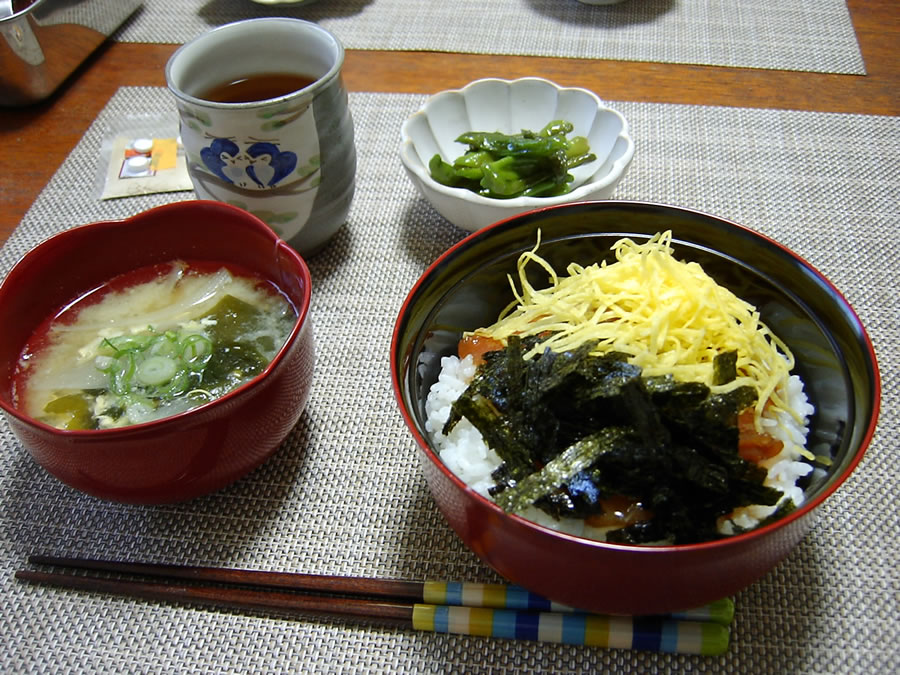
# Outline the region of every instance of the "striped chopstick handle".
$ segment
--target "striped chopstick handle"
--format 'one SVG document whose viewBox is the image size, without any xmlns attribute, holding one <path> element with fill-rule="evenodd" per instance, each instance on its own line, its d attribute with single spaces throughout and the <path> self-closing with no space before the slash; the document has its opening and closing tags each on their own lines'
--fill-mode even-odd
<svg viewBox="0 0 900 675">
<path fill-rule="evenodd" d="M 691 621 L 709 621 L 725 626 L 730 625 L 733 620 L 735 611 L 735 606 L 732 598 L 724 598 L 703 606 L 686 610 L 670 612 L 666 616 L 672 619 Z"/>
<path fill-rule="evenodd" d="M 618 648 L 688 654 L 717 655 L 725 652 L 729 642 L 728 628 L 714 622 L 680 621 L 657 618 L 641 618 L 574 613 L 539 612 L 478 607 L 422 605 L 417 603 L 413 609 L 413 628 L 424 631 L 504 638 L 520 639 L 611 648 Z"/>
<path fill-rule="evenodd" d="M 568 613 L 581 611 L 571 607 L 553 602 L 548 599 L 515 585 L 427 581 L 423 585 L 422 599 L 424 603 L 436 605 L 445 605 L 550 612 L 563 612 Z M 734 618 L 734 602 L 729 598 L 725 598 L 700 607 L 665 614 L 666 618 L 688 621 L 704 621 L 717 623 L 727 627 Z"/>
<path fill-rule="evenodd" d="M 449 582 L 427 581 L 423 584 L 423 602 L 429 604 L 521 610 L 562 612 L 573 611 L 569 607 L 556 603 L 516 585 L 490 584 L 462 582 Z"/>
</svg>

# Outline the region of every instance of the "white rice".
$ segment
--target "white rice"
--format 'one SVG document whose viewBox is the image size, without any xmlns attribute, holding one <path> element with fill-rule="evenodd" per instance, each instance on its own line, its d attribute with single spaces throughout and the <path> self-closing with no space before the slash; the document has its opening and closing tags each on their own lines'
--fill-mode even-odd
<svg viewBox="0 0 900 675">
<path fill-rule="evenodd" d="M 491 474 L 502 462 L 496 452 L 487 446 L 478 430 L 464 418 L 456 424 L 449 435 L 443 435 L 442 430 L 450 414 L 451 404 L 463 393 L 476 371 L 471 355 L 461 360 L 455 356 L 441 358 L 441 369 L 438 379 L 429 391 L 426 402 L 426 427 L 443 462 L 467 485 L 488 499 L 492 499 L 488 491 L 494 484 Z M 812 471 L 812 465 L 801 460 L 805 449 L 809 416 L 815 411 L 804 393 L 803 382 L 793 374 L 782 387 L 784 400 L 789 403 L 796 416 L 784 412 L 768 413 L 762 418 L 766 433 L 782 441 L 784 446 L 779 454 L 761 463 L 767 470 L 766 485 L 784 492 L 783 501 L 790 499 L 798 506 L 804 501 L 803 491 L 797 485 L 797 480 Z M 609 528 L 595 528 L 588 526 L 580 519 L 563 518 L 558 520 L 536 507 L 530 507 L 523 517 L 550 528 L 579 536 L 603 540 Z M 724 522 L 720 528 L 721 534 L 733 534 L 733 526 L 750 530 L 778 507 L 757 505 L 738 509 L 731 521 Z"/>
</svg>

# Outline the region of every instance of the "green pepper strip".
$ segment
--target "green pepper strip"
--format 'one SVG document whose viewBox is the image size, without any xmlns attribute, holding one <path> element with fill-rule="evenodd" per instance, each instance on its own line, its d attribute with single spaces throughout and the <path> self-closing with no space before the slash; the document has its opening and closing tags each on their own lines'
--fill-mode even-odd
<svg viewBox="0 0 900 675">
<path fill-rule="evenodd" d="M 553 120 L 537 133 L 525 129 L 519 134 L 503 134 L 499 132 L 469 132 L 459 135 L 456 140 L 467 145 L 470 149 L 451 164 L 444 161 L 438 153 L 428 162 L 432 177 L 438 182 L 448 186 L 468 189 L 487 197 L 503 199 L 521 196 L 552 196 L 568 192 L 574 179 L 569 170 L 596 159 L 585 137 L 579 136 L 567 140 L 566 135 L 575 128 L 572 124 L 564 120 Z"/>
</svg>

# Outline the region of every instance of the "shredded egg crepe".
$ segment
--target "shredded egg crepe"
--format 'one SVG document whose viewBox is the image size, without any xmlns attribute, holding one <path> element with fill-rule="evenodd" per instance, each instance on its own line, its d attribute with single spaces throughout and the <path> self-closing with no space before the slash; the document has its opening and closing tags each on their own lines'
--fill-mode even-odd
<svg viewBox="0 0 900 675">
<path fill-rule="evenodd" d="M 703 382 L 714 392 L 725 392 L 747 384 L 757 389 L 756 424 L 758 430 L 763 409 L 768 405 L 796 416 L 780 392 L 795 362 L 789 348 L 761 322 L 757 309 L 714 281 L 697 262 L 681 262 L 672 255 L 672 231 L 665 231 L 640 244 L 626 238 L 614 243 L 615 262 L 582 266 L 571 263 L 562 277 L 550 265 L 537 254 L 541 236 L 532 250 L 521 255 L 518 261 L 518 279 L 508 276 L 516 299 L 502 312 L 497 323 L 473 333 L 505 342 L 510 335 L 548 336 L 525 355 L 528 359 L 548 348 L 557 352 L 572 350 L 587 341 L 599 341 L 593 352 L 598 355 L 617 351 L 629 355 L 628 361 L 642 368 L 644 376 L 671 375 L 680 381 Z M 737 350 L 737 379 L 723 385 L 713 385 L 713 362 L 717 354 Z M 549 276 L 549 286 L 538 290 L 527 281 L 526 268 L 532 263 L 542 266 Z"/>
</svg>

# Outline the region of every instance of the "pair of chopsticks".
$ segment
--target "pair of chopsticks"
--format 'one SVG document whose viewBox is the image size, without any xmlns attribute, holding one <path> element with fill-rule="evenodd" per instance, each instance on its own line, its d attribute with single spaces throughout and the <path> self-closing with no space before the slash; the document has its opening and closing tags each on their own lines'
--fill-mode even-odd
<svg viewBox="0 0 900 675">
<path fill-rule="evenodd" d="M 728 646 L 730 625 L 735 610 L 732 600 L 726 599 L 695 609 L 658 616 L 636 617 L 592 614 L 554 603 L 517 586 L 507 585 L 426 581 L 426 582 L 131 562 L 36 555 L 28 557 L 29 564 L 70 568 L 80 573 L 18 570 L 15 578 L 33 583 L 168 602 L 191 603 L 223 608 L 280 611 L 426 631 L 677 653 L 713 655 L 724 653 Z M 154 580 L 99 576 L 96 572 L 147 577 Z"/>
</svg>

